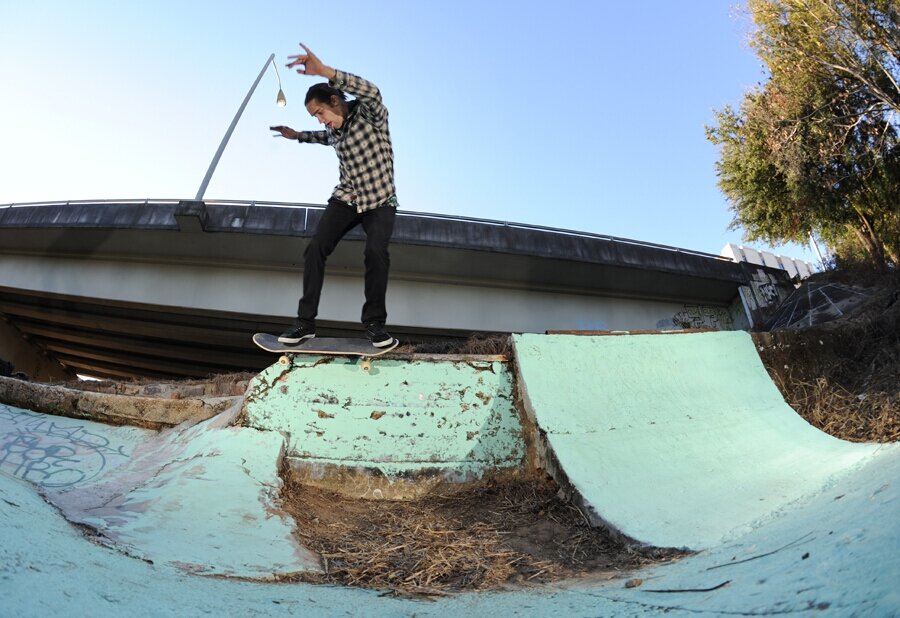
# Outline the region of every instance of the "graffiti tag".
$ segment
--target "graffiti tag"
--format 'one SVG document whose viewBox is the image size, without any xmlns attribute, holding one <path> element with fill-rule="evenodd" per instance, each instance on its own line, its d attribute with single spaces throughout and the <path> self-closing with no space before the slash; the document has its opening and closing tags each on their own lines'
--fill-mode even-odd
<svg viewBox="0 0 900 618">
<path fill-rule="evenodd" d="M 10 430 L 0 436 L 0 468 L 17 477 L 46 488 L 63 488 L 91 480 L 99 475 L 113 459 L 131 457 L 122 446 L 114 447 L 108 438 L 93 432 L 84 424 L 66 422 L 41 414 L 15 409 L 0 404 L 0 423 L 11 425 Z"/>
</svg>

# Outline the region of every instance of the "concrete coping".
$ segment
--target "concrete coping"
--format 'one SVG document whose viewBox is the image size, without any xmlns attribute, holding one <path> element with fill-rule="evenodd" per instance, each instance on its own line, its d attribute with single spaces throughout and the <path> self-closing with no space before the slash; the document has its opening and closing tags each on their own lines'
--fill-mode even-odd
<svg viewBox="0 0 900 618">
<path fill-rule="evenodd" d="M 79 390 L 62 386 L 30 382 L 12 378 L 0 377 L 0 402 L 12 406 L 53 415 L 97 421 L 117 425 L 131 425 L 156 430 L 181 424 L 188 421 L 197 422 L 208 419 L 229 408 L 240 396 L 173 398 L 127 395 Z"/>
<path fill-rule="evenodd" d="M 402 360 L 420 361 L 449 362 L 508 362 L 510 358 L 506 355 L 485 355 L 463 354 L 417 353 L 401 354 L 391 354 L 390 358 Z"/>
</svg>

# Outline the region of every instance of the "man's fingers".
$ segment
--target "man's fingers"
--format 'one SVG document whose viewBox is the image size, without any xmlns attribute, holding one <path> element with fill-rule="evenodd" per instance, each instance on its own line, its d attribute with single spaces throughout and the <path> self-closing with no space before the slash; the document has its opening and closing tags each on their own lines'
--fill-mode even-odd
<svg viewBox="0 0 900 618">
<path fill-rule="evenodd" d="M 311 73 L 307 65 L 312 64 L 316 67 L 315 63 L 319 62 L 316 56 L 301 42 L 299 44 L 306 53 L 289 56 L 288 59 L 293 60 L 286 65 L 289 69 L 301 65 L 303 67 L 295 69 L 297 73 L 305 75 L 311 75 L 316 73 Z"/>
</svg>

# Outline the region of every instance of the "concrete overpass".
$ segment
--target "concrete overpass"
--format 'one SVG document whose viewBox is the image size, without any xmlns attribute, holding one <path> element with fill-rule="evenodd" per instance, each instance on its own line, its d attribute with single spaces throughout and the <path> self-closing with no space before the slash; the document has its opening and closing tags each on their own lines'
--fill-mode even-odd
<svg viewBox="0 0 900 618">
<path fill-rule="evenodd" d="M 301 288 L 302 254 L 324 208 L 315 205 L 225 201 L 141 200 L 135 201 L 30 203 L 0 206 L 0 345 L 0 355 L 34 378 L 50 379 L 80 373 L 103 377 L 173 377 L 261 369 L 273 360 L 253 347 L 248 336 L 254 331 L 278 331 L 292 320 Z M 402 340 L 417 342 L 437 337 L 465 337 L 475 333 L 587 330 L 677 329 L 686 327 L 747 328 L 762 321 L 792 288 L 782 270 L 733 262 L 715 255 L 600 235 L 502 222 L 399 211 L 392 246 L 392 277 L 389 289 L 389 329 Z M 321 334 L 360 335 L 359 314 L 362 303 L 362 231 L 353 231 L 330 259 L 318 320 Z"/>
</svg>

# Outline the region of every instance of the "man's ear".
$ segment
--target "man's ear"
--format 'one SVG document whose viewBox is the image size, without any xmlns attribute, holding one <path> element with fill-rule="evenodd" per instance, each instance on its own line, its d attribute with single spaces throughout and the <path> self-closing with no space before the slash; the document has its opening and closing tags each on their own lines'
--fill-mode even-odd
<svg viewBox="0 0 900 618">
<path fill-rule="evenodd" d="M 341 105 L 341 100 L 335 95 L 331 95 L 330 100 L 330 106 L 336 109 L 340 109 Z"/>
</svg>

